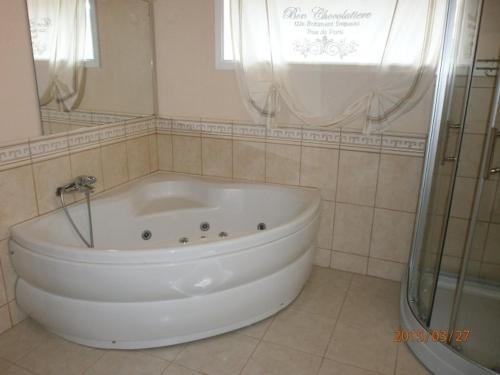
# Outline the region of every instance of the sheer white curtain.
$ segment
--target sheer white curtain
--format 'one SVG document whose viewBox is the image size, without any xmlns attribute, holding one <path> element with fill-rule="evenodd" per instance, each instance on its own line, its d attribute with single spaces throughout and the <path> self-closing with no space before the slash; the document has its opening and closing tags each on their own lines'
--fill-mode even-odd
<svg viewBox="0 0 500 375">
<path fill-rule="evenodd" d="M 446 0 L 230 0 L 233 47 L 241 89 L 245 103 L 256 122 L 275 125 L 277 115 L 282 111 L 290 111 L 306 125 L 323 127 L 343 125 L 356 118 L 364 118 L 366 131 L 380 131 L 390 126 L 393 120 L 413 107 L 433 84 L 444 28 Z"/>
<path fill-rule="evenodd" d="M 85 68 L 84 64 L 86 27 L 86 0 L 28 0 L 29 18 L 35 59 L 48 60 L 48 84 L 40 99 L 40 104 L 45 105 L 55 101 L 60 110 L 68 111 L 77 106 L 83 92 L 85 80 Z"/>
</svg>

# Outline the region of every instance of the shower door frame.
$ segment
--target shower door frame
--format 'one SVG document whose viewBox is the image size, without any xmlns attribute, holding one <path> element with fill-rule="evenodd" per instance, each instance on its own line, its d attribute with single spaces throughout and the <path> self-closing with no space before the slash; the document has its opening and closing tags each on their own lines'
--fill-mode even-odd
<svg viewBox="0 0 500 375">
<path fill-rule="evenodd" d="M 454 44 L 459 28 L 460 5 L 466 0 L 449 0 L 447 6 L 447 17 L 442 54 L 439 66 L 437 83 L 435 88 L 430 130 L 426 150 L 426 154 L 422 179 L 411 253 L 406 274 L 404 276 L 400 303 L 402 328 L 409 330 L 424 330 L 429 331 L 433 308 L 431 304 L 429 318 L 424 320 L 419 313 L 417 304 L 419 273 L 419 264 L 423 250 L 425 231 L 431 199 L 432 186 L 436 163 L 440 132 L 445 115 L 446 102 L 449 97 L 454 76 L 455 48 Z M 481 374 L 496 374 L 491 370 L 486 368 L 479 363 L 457 351 L 452 342 L 446 344 L 430 340 L 425 342 L 407 342 L 411 349 L 430 369 L 439 373 L 460 374 L 474 373 Z M 476 186 L 474 197 L 471 221 L 467 230 L 467 238 L 461 267 L 457 282 L 453 307 L 450 313 L 450 326 L 445 328 L 454 329 L 455 325 L 456 315 L 460 306 L 460 294 L 463 290 L 468 258 L 475 228 L 475 218 L 479 209 L 479 204 L 490 155 L 491 140 L 496 129 L 491 119 L 488 123 L 488 134 L 485 139 L 487 143 L 482 154 L 479 180 Z M 456 154 L 457 158 L 452 172 L 451 189 L 448 194 L 445 213 L 443 221 L 449 216 L 455 178 L 461 151 L 461 146 L 475 60 L 481 17 L 484 1 L 479 0 L 478 6 L 479 14 L 475 32 L 474 47 L 474 59 L 471 71 L 467 78 L 466 89 L 466 97 L 461 114 L 461 130 L 457 144 Z M 439 271 L 444 245 L 444 235 L 441 234 L 438 257 L 436 261 L 432 297 L 434 301 L 439 275 Z M 500 97 L 500 78 L 496 77 L 496 91 L 497 103 L 491 107 L 498 109 L 498 97 Z M 446 234 L 446 227 L 441 228 Z"/>
<path fill-rule="evenodd" d="M 434 100 L 432 109 L 430 130 L 427 142 L 419 200 L 417 210 L 411 253 L 408 264 L 408 275 L 407 294 L 410 307 L 414 315 L 425 327 L 429 327 L 444 247 L 448 220 L 450 213 L 453 196 L 453 186 L 447 194 L 443 220 L 446 224 L 441 229 L 437 258 L 434 267 L 433 287 L 430 308 L 431 314 L 424 320 L 418 310 L 418 297 L 419 273 L 418 266 L 422 255 L 425 232 L 432 195 L 431 196 L 441 128 L 448 119 L 449 112 L 445 114 L 445 110 L 450 110 L 447 106 L 450 100 L 455 79 L 455 63 L 458 46 L 456 42 L 460 31 L 462 12 L 465 7 L 465 0 L 448 0 L 446 28 L 444 33 L 443 50 L 438 72 L 438 78 L 434 94 Z M 466 79 L 466 99 L 460 114 L 460 131 L 455 148 L 455 157 L 450 184 L 454 185 L 458 168 L 458 159 L 463 137 L 466 113 L 472 79 L 473 68 Z M 477 36 L 473 47 L 473 58 L 476 56 Z M 479 12 L 481 12 L 484 0 L 479 0 Z M 475 31 L 476 37 L 479 32 L 479 21 Z"/>
</svg>

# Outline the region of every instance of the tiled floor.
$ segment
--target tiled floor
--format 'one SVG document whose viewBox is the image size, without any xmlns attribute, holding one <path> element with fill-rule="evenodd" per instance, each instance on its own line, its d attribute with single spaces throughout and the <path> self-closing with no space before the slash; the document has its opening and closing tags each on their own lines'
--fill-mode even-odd
<svg viewBox="0 0 500 375">
<path fill-rule="evenodd" d="M 393 331 L 398 328 L 399 283 L 322 268 L 315 267 L 311 277 L 297 300 L 285 310 L 275 316 L 257 324 L 229 334 L 178 346 L 148 350 L 126 351 L 98 350 L 70 343 L 47 332 L 31 320 L 24 321 L 0 336 L 0 374 L 19 375 L 46 374 L 77 375 L 157 375 L 228 375 L 232 374 L 255 375 L 259 374 L 282 375 L 375 375 L 379 374 L 398 375 L 418 375 L 427 373 L 404 345 L 393 342 Z"/>
</svg>

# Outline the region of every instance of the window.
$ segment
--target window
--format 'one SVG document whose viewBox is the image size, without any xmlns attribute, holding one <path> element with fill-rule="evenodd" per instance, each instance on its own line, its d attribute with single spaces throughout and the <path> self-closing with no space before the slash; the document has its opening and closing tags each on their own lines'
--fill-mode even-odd
<svg viewBox="0 0 500 375">
<path fill-rule="evenodd" d="M 216 59 L 215 65 L 217 69 L 234 69 L 234 59 L 232 41 L 230 14 L 230 0 L 216 0 L 215 7 L 215 23 Z"/>
<path fill-rule="evenodd" d="M 29 19 L 34 59 L 38 61 L 45 61 L 49 60 L 50 54 L 50 40 L 52 36 L 53 18 L 52 9 L 43 9 L 34 1 L 28 1 L 28 5 Z M 85 7 L 86 11 L 85 24 L 85 41 L 84 60 L 87 67 L 99 67 L 99 55 L 97 25 L 95 4 L 95 0 L 86 0 Z"/>
<path fill-rule="evenodd" d="M 279 50 L 276 55 L 281 57 L 285 63 L 300 64 L 309 64 L 367 66 L 379 65 L 382 61 L 397 65 L 413 65 L 415 47 L 422 44 L 420 29 L 408 36 L 400 36 L 401 32 L 391 32 L 391 28 L 404 29 L 406 24 L 402 20 L 408 15 L 399 9 L 397 0 L 342 0 L 334 2 L 330 0 L 317 0 L 312 4 L 307 0 L 275 0 L 269 3 L 269 11 L 273 28 L 270 37 L 262 27 L 263 23 L 258 21 L 266 18 L 265 7 L 260 1 L 254 3 L 246 2 L 247 19 L 252 19 L 252 24 L 244 26 L 251 33 L 255 49 L 260 47 L 254 40 L 266 40 L 269 36 Z M 216 0 L 216 65 L 218 69 L 231 68 L 234 64 L 230 12 L 230 0 Z M 422 6 L 412 14 L 413 18 L 425 22 L 427 8 Z M 254 51 L 255 56 L 268 54 L 264 48 L 262 52 Z M 408 22 L 408 29 L 415 28 L 414 22 Z M 391 42 L 391 49 L 387 50 L 387 44 Z"/>
</svg>

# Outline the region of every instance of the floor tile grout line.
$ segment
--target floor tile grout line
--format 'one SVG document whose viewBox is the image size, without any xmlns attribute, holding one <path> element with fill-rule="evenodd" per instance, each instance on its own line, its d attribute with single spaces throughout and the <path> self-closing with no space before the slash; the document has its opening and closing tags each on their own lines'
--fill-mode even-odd
<svg viewBox="0 0 500 375">
<path fill-rule="evenodd" d="M 324 362 L 326 358 L 327 360 L 326 354 L 330 345 L 331 342 L 336 328 L 339 320 L 346 300 L 351 287 L 352 282 L 353 278 L 352 274 L 350 279 L 348 287 L 346 288 L 342 303 L 337 314 L 334 325 L 330 334 L 328 340 L 327 344 L 323 352 L 319 367 L 316 373 L 317 375 L 320 372 Z"/>
<path fill-rule="evenodd" d="M 257 349 L 263 341 L 263 339 L 273 323 L 277 314 L 278 314 L 283 310 L 280 310 L 269 318 L 266 319 L 271 319 L 270 323 L 268 325 L 259 339 L 257 343 L 242 367 L 239 373 L 241 375 L 253 357 L 253 356 Z M 247 336 L 250 337 L 252 336 Z"/>
<path fill-rule="evenodd" d="M 103 353 L 97 358 L 96 359 L 90 366 L 89 366 L 84 369 L 83 370 L 80 374 L 81 375 L 82 375 L 87 371 L 92 368 L 108 353 L 109 353 L 109 350 L 104 349 L 97 349 L 99 350 Z"/>
</svg>

